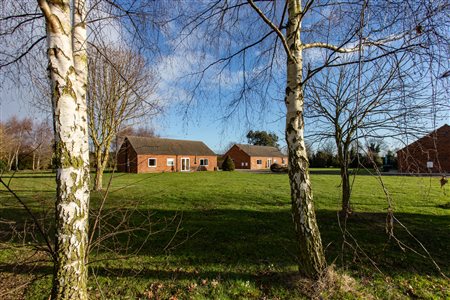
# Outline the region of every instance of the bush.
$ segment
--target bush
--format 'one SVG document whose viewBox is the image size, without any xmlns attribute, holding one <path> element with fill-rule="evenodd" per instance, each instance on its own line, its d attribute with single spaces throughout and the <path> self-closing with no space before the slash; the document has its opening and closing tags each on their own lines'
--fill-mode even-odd
<svg viewBox="0 0 450 300">
<path fill-rule="evenodd" d="M 33 165 L 33 161 L 32 156 L 30 153 L 23 154 L 25 153 L 21 153 L 20 155 L 19 153 L 19 158 L 18 169 L 21 170 L 31 170 Z"/>
<path fill-rule="evenodd" d="M 0 160 L 0 171 L 5 171 L 7 168 L 7 164 L 4 160 Z"/>
<path fill-rule="evenodd" d="M 288 168 L 287 166 L 283 166 L 277 163 L 273 163 L 270 167 L 270 169 L 272 172 L 279 173 L 286 173 L 288 172 Z"/>
<path fill-rule="evenodd" d="M 233 160 L 228 156 L 227 156 L 222 164 L 222 170 L 225 171 L 232 171 L 236 168 L 235 167 Z"/>
<path fill-rule="evenodd" d="M 310 161 L 310 167 L 317 168 L 323 168 L 328 167 L 339 166 L 339 164 L 336 156 L 331 153 L 323 151 L 317 151 L 316 153 L 311 156 L 309 163 Z"/>
</svg>

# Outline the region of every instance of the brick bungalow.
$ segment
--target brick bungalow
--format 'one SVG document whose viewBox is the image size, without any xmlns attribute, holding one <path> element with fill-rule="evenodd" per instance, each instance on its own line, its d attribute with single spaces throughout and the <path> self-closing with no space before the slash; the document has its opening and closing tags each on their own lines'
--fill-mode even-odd
<svg viewBox="0 0 450 300">
<path fill-rule="evenodd" d="M 279 149 L 275 147 L 263 146 L 249 145 L 243 144 L 235 144 L 223 155 L 224 159 L 228 155 L 234 162 L 236 169 L 248 169 L 252 170 L 265 169 L 269 169 L 273 163 L 277 163 L 283 165 L 288 163 L 287 156 L 282 154 Z"/>
<path fill-rule="evenodd" d="M 450 172 L 450 126 L 446 124 L 441 127 L 401 149 L 397 152 L 398 168 L 399 172 L 406 173 L 445 173 Z"/>
<path fill-rule="evenodd" d="M 117 167 L 119 172 L 139 173 L 162 172 L 185 172 L 205 170 L 212 171 L 217 167 L 217 157 L 213 151 L 200 141 L 179 140 L 158 138 L 127 136 L 124 141 L 119 150 L 118 157 L 118 165 Z"/>
</svg>

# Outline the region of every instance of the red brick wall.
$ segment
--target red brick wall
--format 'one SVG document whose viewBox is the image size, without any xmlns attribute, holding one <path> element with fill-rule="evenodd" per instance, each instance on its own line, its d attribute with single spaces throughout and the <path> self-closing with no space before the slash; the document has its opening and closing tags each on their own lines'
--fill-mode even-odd
<svg viewBox="0 0 450 300">
<path fill-rule="evenodd" d="M 235 145 L 225 153 L 223 157 L 229 156 L 233 159 L 236 169 L 252 169 L 250 170 L 267 169 L 271 167 L 267 165 L 267 160 L 270 159 L 272 160 L 272 164 L 276 162 L 283 165 L 283 157 L 257 157 L 253 156 L 251 157 L 241 150 L 238 146 Z M 262 164 L 260 165 L 257 164 L 257 160 L 262 160 Z M 284 159 L 284 164 L 287 164 L 287 156 Z"/>
<path fill-rule="evenodd" d="M 275 163 L 275 162 L 281 165 L 283 164 L 286 164 L 287 166 L 287 158 L 288 157 L 284 158 L 284 163 L 283 162 L 283 157 L 258 157 L 252 156 L 251 159 L 251 168 L 252 170 L 263 169 L 269 169 L 271 164 Z M 262 164 L 258 165 L 257 162 L 259 160 L 263 161 L 262 162 Z M 268 160 L 270 159 L 271 161 L 270 165 L 268 165 Z"/>
<path fill-rule="evenodd" d="M 236 169 L 250 169 L 250 156 L 249 156 L 237 146 L 235 145 L 234 145 L 223 155 L 224 159 L 228 156 L 233 160 Z"/>
<path fill-rule="evenodd" d="M 117 168 L 119 172 L 141 173 L 160 172 L 164 172 L 181 171 L 181 158 L 190 158 L 190 171 L 198 171 L 202 170 L 213 171 L 217 166 L 217 156 L 203 156 L 183 155 L 179 156 L 175 155 L 138 155 L 126 139 L 119 150 L 117 161 Z M 148 167 L 148 158 L 156 158 L 157 163 L 156 167 Z M 200 160 L 205 158 L 208 159 L 208 166 L 200 166 Z M 167 166 L 167 158 L 174 158 L 174 166 Z"/>
<path fill-rule="evenodd" d="M 446 125 L 440 128 L 435 132 L 413 143 L 401 150 L 397 152 L 398 168 L 399 172 L 412 173 L 427 173 L 431 171 L 433 173 L 443 173 L 450 172 L 450 126 Z M 433 162 L 433 169 L 427 169 L 427 161 Z"/>
<path fill-rule="evenodd" d="M 137 173 L 137 154 L 133 148 L 132 148 L 127 140 L 126 139 L 119 150 L 117 158 L 117 170 L 120 172 L 124 172 Z"/>
<path fill-rule="evenodd" d="M 182 163 L 182 158 L 190 158 L 190 171 L 213 171 L 217 166 L 217 156 L 204 156 L 182 155 L 138 155 L 138 163 L 137 167 L 138 173 L 165 172 L 177 172 L 181 171 Z M 156 167 L 149 167 L 148 162 L 149 158 L 156 158 Z M 208 166 L 200 166 L 200 159 L 208 159 Z M 168 166 L 166 160 L 170 158 L 174 160 L 174 166 Z"/>
</svg>

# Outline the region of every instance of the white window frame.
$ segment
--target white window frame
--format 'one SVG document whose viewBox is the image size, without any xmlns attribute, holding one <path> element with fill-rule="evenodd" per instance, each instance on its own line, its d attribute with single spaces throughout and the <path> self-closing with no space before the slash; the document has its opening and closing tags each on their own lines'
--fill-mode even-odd
<svg viewBox="0 0 450 300">
<path fill-rule="evenodd" d="M 173 158 L 167 158 L 166 162 L 167 166 L 171 166 L 169 167 L 175 166 L 175 159 Z M 168 163 L 171 162 L 171 164 Z"/>
<path fill-rule="evenodd" d="M 267 159 L 266 163 L 266 167 L 269 168 L 270 168 L 270 167 L 272 164 L 272 159 L 270 158 L 271 159 Z"/>
<path fill-rule="evenodd" d="M 182 157 L 181 160 L 181 164 L 180 168 L 181 172 L 190 172 L 190 166 L 191 168 L 190 159 L 189 157 Z M 183 170 L 183 160 L 185 160 L 185 168 L 187 165 L 187 161 L 189 165 L 189 168 Z"/>
<path fill-rule="evenodd" d="M 262 165 L 262 159 L 257 159 L 256 163 L 258 164 L 256 165 Z"/>
<path fill-rule="evenodd" d="M 199 161 L 199 165 L 202 166 L 208 166 L 209 164 L 209 159 L 207 158 L 201 158 Z M 203 162 L 204 163 L 205 159 L 207 163 L 205 164 L 202 164 L 202 160 Z"/>
<path fill-rule="evenodd" d="M 157 166 L 157 158 L 148 158 L 148 167 L 151 168 L 156 168 Z M 150 164 L 150 160 L 154 160 L 155 161 L 155 165 L 151 166 Z"/>
</svg>

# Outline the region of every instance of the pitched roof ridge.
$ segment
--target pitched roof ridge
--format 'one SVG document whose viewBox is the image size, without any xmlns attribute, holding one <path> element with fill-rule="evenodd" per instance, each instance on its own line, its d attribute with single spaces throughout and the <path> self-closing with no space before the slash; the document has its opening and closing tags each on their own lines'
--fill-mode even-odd
<svg viewBox="0 0 450 300">
<path fill-rule="evenodd" d="M 202 141 L 196 140 L 192 140 L 174 139 L 162 137 L 152 137 L 144 136 L 130 135 L 126 135 L 125 138 L 132 137 L 130 138 L 135 138 L 152 139 L 164 140 L 171 141 L 189 142 L 196 142 L 205 143 Z"/>
<path fill-rule="evenodd" d="M 234 145 L 250 156 L 259 156 L 264 157 L 273 156 L 273 157 L 277 156 L 285 157 L 283 156 L 287 156 L 281 152 L 277 147 L 271 146 L 258 145 L 244 144 L 240 144 L 236 143 Z"/>
<path fill-rule="evenodd" d="M 243 146 L 258 147 L 267 147 L 279 149 L 277 147 L 273 146 L 260 145 L 244 144 L 235 144 L 238 146 Z"/>
<path fill-rule="evenodd" d="M 215 155 L 213 151 L 202 141 L 182 140 L 171 139 L 155 137 L 131 136 L 125 136 L 131 145 L 138 154 L 165 154 L 186 155 L 190 154 L 197 155 Z"/>
</svg>

